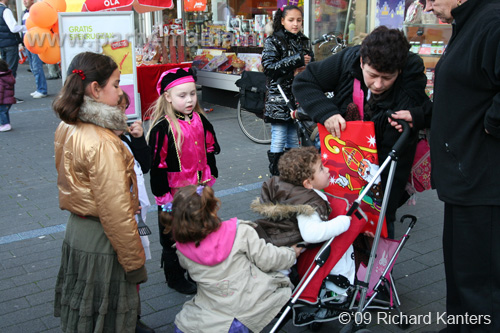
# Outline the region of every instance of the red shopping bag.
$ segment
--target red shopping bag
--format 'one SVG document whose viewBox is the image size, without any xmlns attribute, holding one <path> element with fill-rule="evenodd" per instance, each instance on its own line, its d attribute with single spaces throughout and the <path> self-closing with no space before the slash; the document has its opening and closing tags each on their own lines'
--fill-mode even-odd
<svg viewBox="0 0 500 333">
<path fill-rule="evenodd" d="M 431 189 L 431 171 L 430 148 L 426 137 L 418 142 L 409 181 L 417 192 L 421 192 Z"/>
<path fill-rule="evenodd" d="M 25 63 L 27 59 L 27 55 L 26 55 L 25 51 L 19 51 L 19 64 L 23 64 Z"/>
<path fill-rule="evenodd" d="M 346 198 L 351 205 L 357 199 L 359 195 L 378 169 L 378 158 L 376 144 L 374 124 L 368 121 L 347 121 L 346 131 L 343 131 L 340 138 L 336 138 L 329 133 L 323 125 L 318 124 L 321 144 L 321 149 L 323 164 L 328 167 L 331 176 L 330 180 L 330 184 L 324 191 L 338 197 Z M 360 205 L 361 210 L 366 214 L 367 222 L 363 232 L 367 231 L 375 233 L 380 212 L 382 200 L 382 194 L 379 180 L 377 185 L 371 189 L 363 199 Z M 382 236 L 387 238 L 387 230 L 384 218 L 384 224 L 382 228 Z"/>
</svg>

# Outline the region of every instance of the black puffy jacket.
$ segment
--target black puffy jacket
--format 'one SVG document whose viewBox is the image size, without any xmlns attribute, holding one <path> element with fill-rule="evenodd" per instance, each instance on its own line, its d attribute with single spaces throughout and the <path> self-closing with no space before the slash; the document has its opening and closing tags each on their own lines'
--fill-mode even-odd
<svg viewBox="0 0 500 333">
<path fill-rule="evenodd" d="M 262 63 L 267 79 L 266 85 L 267 89 L 265 111 L 264 115 L 266 122 L 284 122 L 291 121 L 290 112 L 280 92 L 277 87 L 278 79 L 284 78 L 280 85 L 289 99 L 295 104 L 295 100 L 291 89 L 294 76 L 293 75 L 294 70 L 305 65 L 304 60 L 304 55 L 310 55 L 313 61 L 314 57 L 309 38 L 302 33 L 294 34 L 283 29 L 273 33 L 272 35 L 266 38 L 264 48 L 262 54 Z"/>
</svg>

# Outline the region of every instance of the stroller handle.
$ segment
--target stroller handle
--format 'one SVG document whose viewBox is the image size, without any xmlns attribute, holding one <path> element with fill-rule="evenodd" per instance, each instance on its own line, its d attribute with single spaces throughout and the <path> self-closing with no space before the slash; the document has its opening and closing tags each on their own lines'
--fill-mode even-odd
<svg viewBox="0 0 500 333">
<path fill-rule="evenodd" d="M 397 122 L 397 123 L 403 127 L 403 131 L 399 138 L 396 142 L 392 148 L 392 150 L 390 153 L 391 156 L 396 157 L 399 153 L 400 152 L 403 145 L 407 142 L 410 135 L 410 129 L 409 124 L 405 121 L 400 119 L 396 119 L 392 118 L 392 116 L 395 112 L 391 110 L 387 110 L 385 114 L 386 114 L 386 116 Z"/>
</svg>

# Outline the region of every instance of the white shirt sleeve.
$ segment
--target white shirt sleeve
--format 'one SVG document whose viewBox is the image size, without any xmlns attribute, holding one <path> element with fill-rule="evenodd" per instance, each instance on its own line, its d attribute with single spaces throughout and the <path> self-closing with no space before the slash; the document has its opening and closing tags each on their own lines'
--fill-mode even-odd
<svg viewBox="0 0 500 333">
<path fill-rule="evenodd" d="M 21 31 L 25 31 L 27 29 L 22 25 L 18 25 L 17 22 L 14 17 L 12 11 L 8 8 L 6 8 L 3 13 L 3 18 L 9 28 L 9 30 L 13 33 L 17 33 Z"/>
<path fill-rule="evenodd" d="M 313 215 L 309 216 L 301 214 L 297 215 L 298 224 L 301 236 L 307 243 L 318 243 L 326 241 L 343 233 L 349 229 L 350 223 L 350 218 L 344 215 L 337 216 L 337 217 L 328 221 L 322 221 L 318 213 L 316 211 Z"/>
</svg>

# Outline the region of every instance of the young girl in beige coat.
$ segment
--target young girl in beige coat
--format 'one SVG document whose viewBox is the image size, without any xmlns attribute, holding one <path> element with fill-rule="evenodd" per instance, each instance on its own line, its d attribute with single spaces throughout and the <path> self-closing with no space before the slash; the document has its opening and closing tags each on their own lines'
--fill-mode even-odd
<svg viewBox="0 0 500 333">
<path fill-rule="evenodd" d="M 288 247 L 277 247 L 260 239 L 251 223 L 233 218 L 222 222 L 217 215 L 220 202 L 214 195 L 213 190 L 209 187 L 191 185 L 180 189 L 175 195 L 173 202 L 163 206 L 161 218 L 167 232 L 171 231 L 176 243 L 180 263 L 188 271 L 190 276 L 197 284 L 197 295 L 185 304 L 175 320 L 176 332 L 248 332 L 248 329 L 254 332 L 259 332 L 276 316 L 291 296 L 292 286 L 289 279 L 276 271 L 290 268 L 301 251 L 296 246 Z"/>
</svg>

